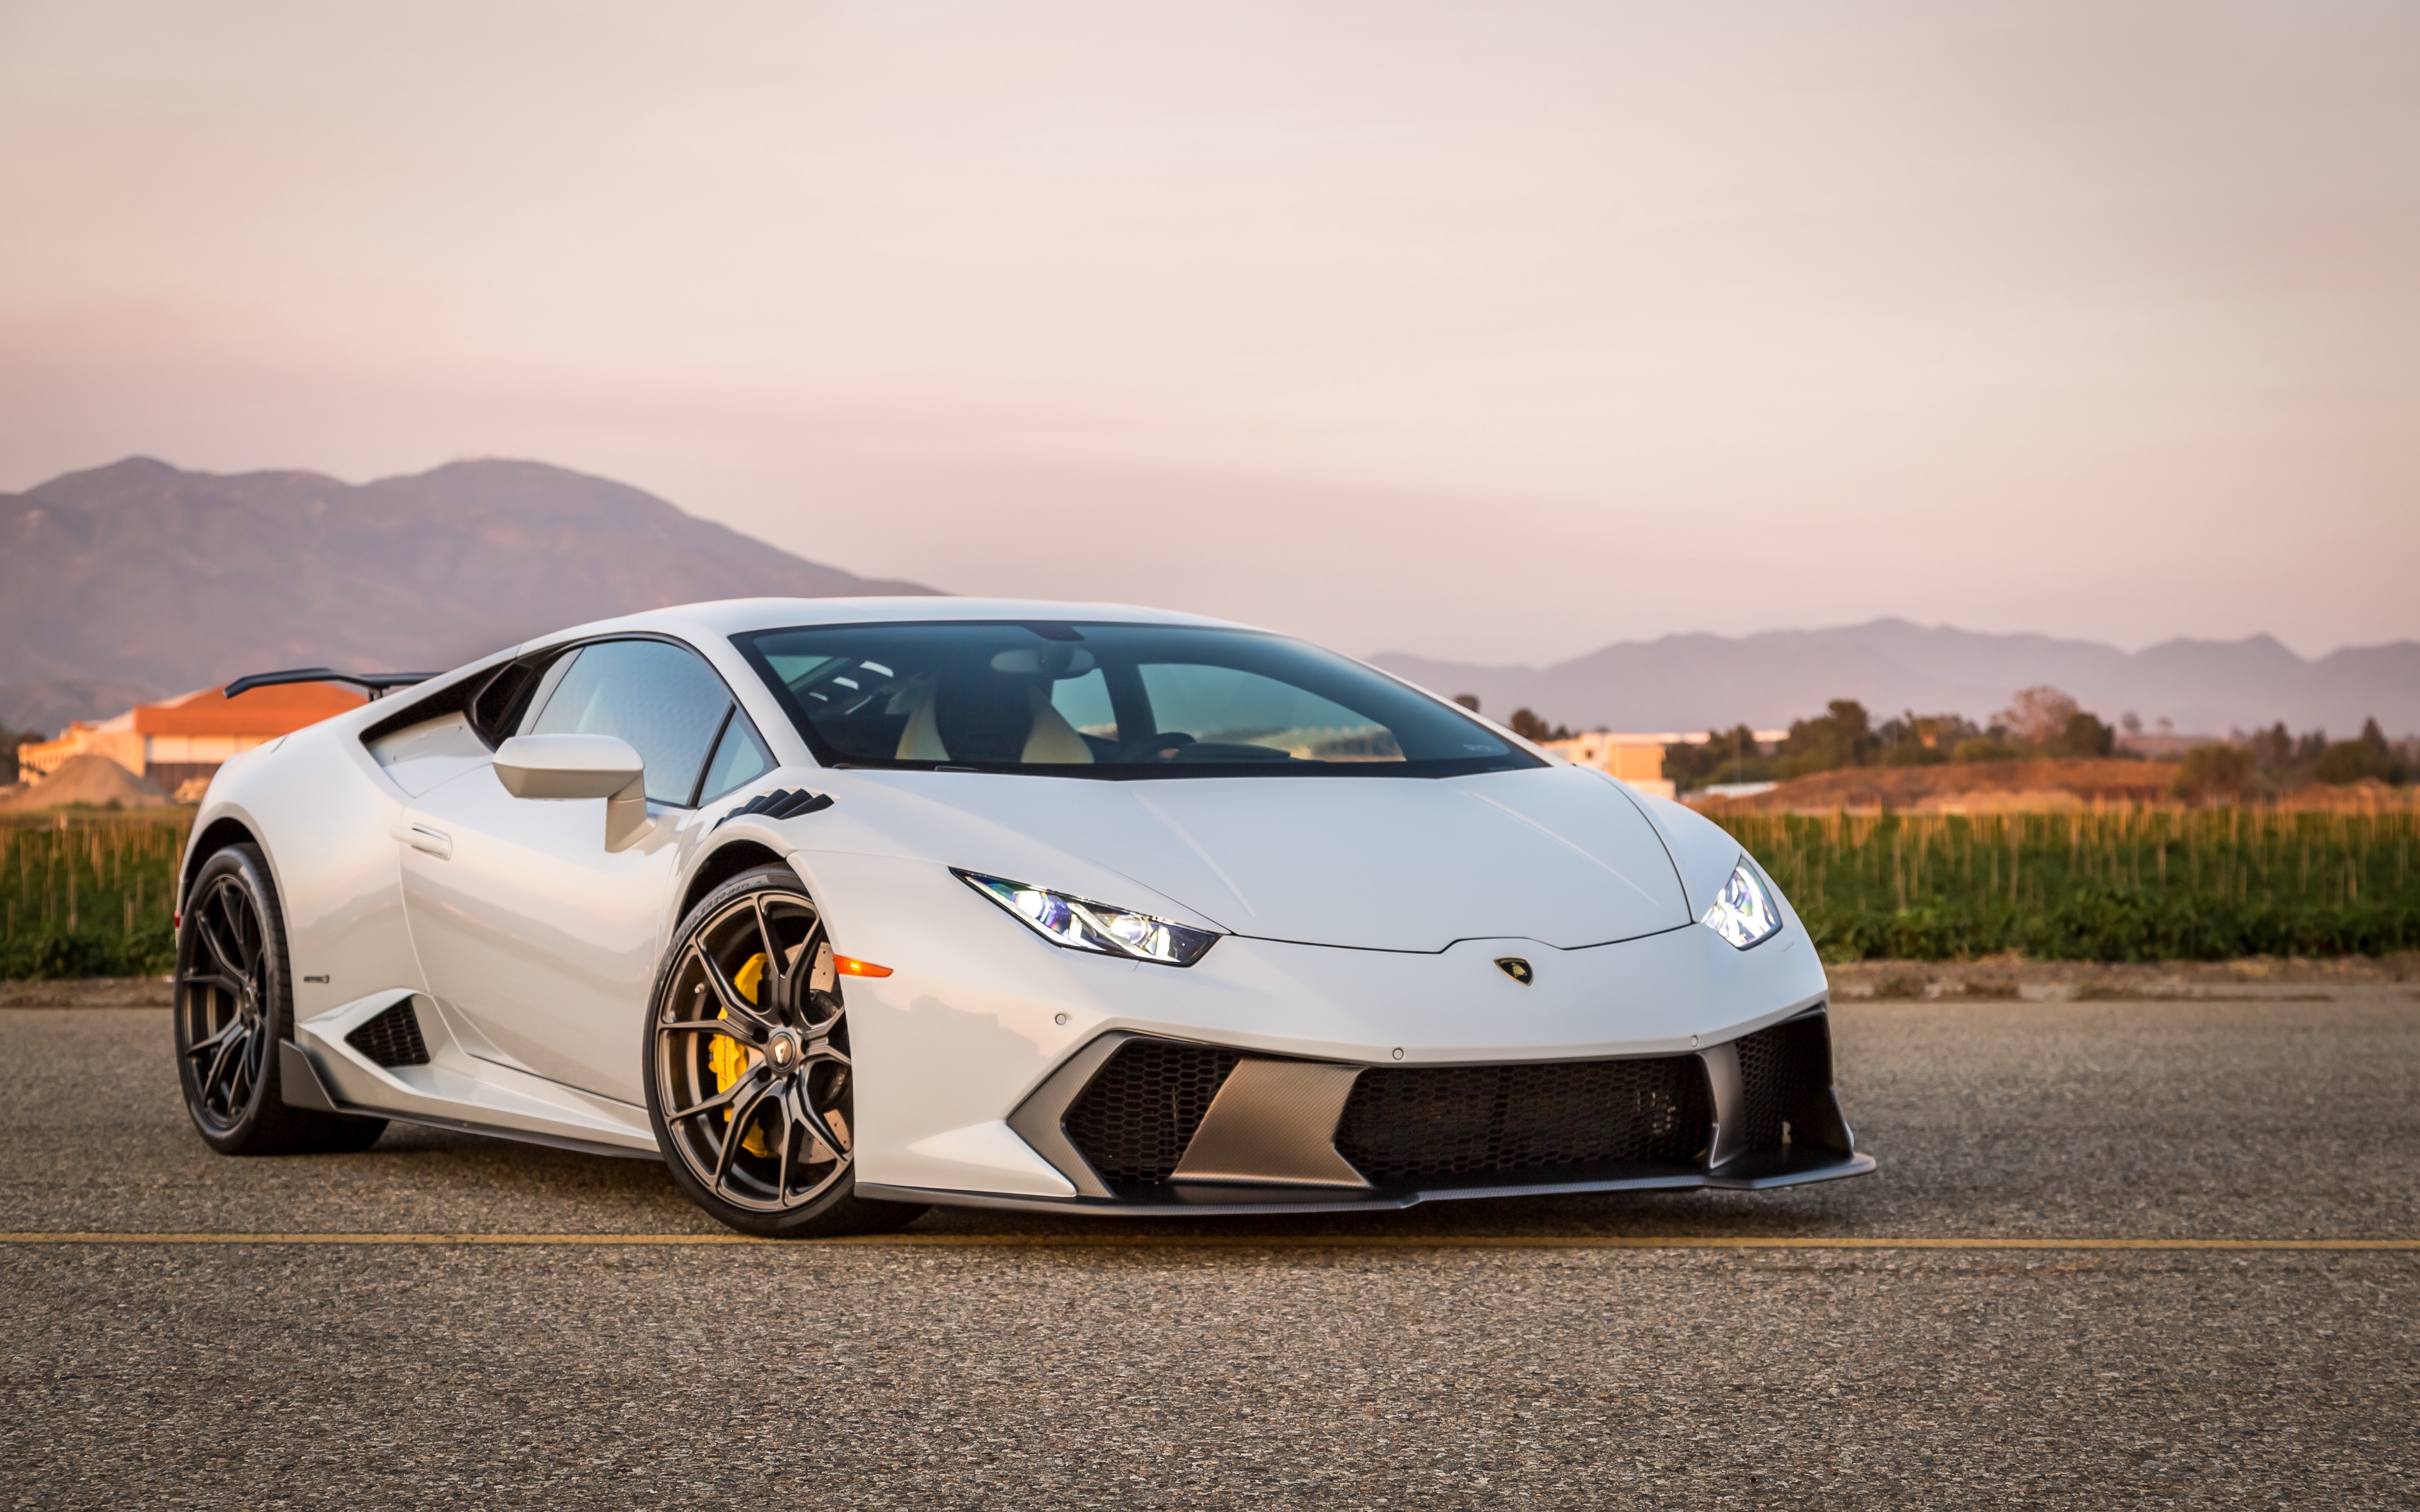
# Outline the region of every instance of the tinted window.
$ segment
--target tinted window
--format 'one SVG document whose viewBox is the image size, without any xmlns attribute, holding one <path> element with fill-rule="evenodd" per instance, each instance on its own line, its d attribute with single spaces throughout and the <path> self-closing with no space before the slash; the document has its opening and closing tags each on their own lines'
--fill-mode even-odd
<svg viewBox="0 0 2420 1512">
<path fill-rule="evenodd" d="M 1442 776 L 1537 764 L 1483 725 L 1375 671 L 1304 642 L 1253 632 L 1163 625 L 973 623 L 802 627 L 735 638 L 783 701 L 819 760 L 878 766 L 969 766 L 1110 778 L 1264 775 Z"/>
<path fill-rule="evenodd" d="M 698 793 L 701 804 L 730 792 L 770 770 L 775 764 L 745 714 L 735 711 L 718 744 Z"/>
<path fill-rule="evenodd" d="M 1152 661 L 1139 668 L 1160 733 L 1204 747 L 1274 749 L 1297 759 L 1400 762 L 1405 758 L 1390 729 L 1381 721 L 1278 678 L 1226 666 Z M 1182 744 L 1166 748 L 1181 752 Z"/>
<path fill-rule="evenodd" d="M 664 804 L 688 805 L 731 701 L 720 678 L 692 652 L 658 640 L 606 641 L 582 648 L 529 729 L 530 733 L 592 733 L 617 736 L 628 742 L 643 759 L 646 797 Z"/>
</svg>

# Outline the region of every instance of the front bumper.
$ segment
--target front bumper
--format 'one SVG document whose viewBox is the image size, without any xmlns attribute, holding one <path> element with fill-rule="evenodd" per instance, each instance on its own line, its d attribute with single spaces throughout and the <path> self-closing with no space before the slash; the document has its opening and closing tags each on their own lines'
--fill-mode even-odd
<svg viewBox="0 0 2420 1512">
<path fill-rule="evenodd" d="M 865 1184 L 862 1195 L 897 1200 L 1129 1215 L 1233 1214 L 1399 1209 L 1433 1199 L 1698 1187 L 1754 1190 L 1866 1174 L 1876 1163 L 1856 1150 L 1832 1083 L 1828 1015 L 1820 1008 L 1691 1055 L 1413 1068 L 1375 1067 L 1249 1056 L 1214 1045 L 1123 1033 L 1105 1034 L 1084 1047 L 1011 1115 L 1008 1126 L 1066 1178 L 1076 1195 L 1057 1197 Z"/>
<path fill-rule="evenodd" d="M 1304 945 L 1243 935 L 1225 939 L 1189 969 L 1147 965 L 1052 947 L 933 864 L 850 853 L 805 852 L 792 858 L 848 952 L 895 968 L 890 978 L 851 980 L 846 988 L 858 1089 L 857 1171 L 860 1190 L 911 1200 L 1200 1211 L 1388 1205 L 1483 1192 L 1759 1184 L 1854 1174 L 1869 1166 L 1843 1144 L 1828 1161 L 1794 1149 L 1788 1166 L 1765 1169 L 1714 1134 L 1720 1049 L 1823 1004 L 1827 991 L 1820 962 L 1794 917 L 1781 936 L 1744 952 L 1693 924 L 1626 941 L 1566 949 L 1530 939 L 1464 939 L 1434 954 Z M 1366 1176 L 1295 1126 L 1251 1166 L 1234 1165 L 1266 1119 L 1235 1120 L 1181 1180 L 1130 1191 L 1055 1149 L 1045 1090 L 1067 1106 L 1125 1037 L 1211 1047 L 1257 1067 L 1236 1094 L 1266 1110 L 1304 1102 L 1288 1117 L 1332 1130 L 1358 1080 L 1434 1069 L 1683 1058 L 1703 1068 L 1704 1136 L 1655 1159 L 1498 1181 L 1468 1169 L 1440 1180 L 1400 1171 Z M 1519 955 L 1535 969 L 1525 983 L 1494 964 Z M 1223 1072 L 1202 1103 L 1227 1089 Z"/>
</svg>

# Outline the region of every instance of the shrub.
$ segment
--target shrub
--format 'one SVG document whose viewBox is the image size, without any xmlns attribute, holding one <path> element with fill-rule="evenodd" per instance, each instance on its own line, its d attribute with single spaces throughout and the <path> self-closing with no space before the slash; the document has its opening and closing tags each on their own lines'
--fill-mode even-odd
<svg viewBox="0 0 2420 1512">
<path fill-rule="evenodd" d="M 1951 754 L 1951 761 L 1962 764 L 2010 760 L 2018 758 L 2022 753 L 2013 747 L 1984 737 L 1974 737 L 1958 742 Z"/>
<path fill-rule="evenodd" d="M 2254 779 L 2254 762 L 2251 752 L 2232 745 L 2211 744 L 2193 748 L 2185 752 L 2172 785 L 2180 796 L 2205 801 L 2240 795 L 2248 790 Z"/>
</svg>

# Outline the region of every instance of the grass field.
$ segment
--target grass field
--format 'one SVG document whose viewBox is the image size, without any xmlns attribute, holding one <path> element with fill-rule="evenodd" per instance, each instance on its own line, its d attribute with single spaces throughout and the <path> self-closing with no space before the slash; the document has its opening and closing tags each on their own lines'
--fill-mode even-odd
<svg viewBox="0 0 2420 1512">
<path fill-rule="evenodd" d="M 2375 814 L 2127 807 L 2070 813 L 1987 815 L 1733 815 L 1720 820 L 1788 893 L 1829 959 L 1951 960 L 2018 949 L 2036 958 L 2114 961 L 2220 959 L 2251 954 L 2346 955 L 2420 948 L 2419 817 L 2408 810 Z M 0 821 L 0 979 L 157 974 L 173 966 L 172 887 L 191 813 L 43 813 Z"/>
</svg>

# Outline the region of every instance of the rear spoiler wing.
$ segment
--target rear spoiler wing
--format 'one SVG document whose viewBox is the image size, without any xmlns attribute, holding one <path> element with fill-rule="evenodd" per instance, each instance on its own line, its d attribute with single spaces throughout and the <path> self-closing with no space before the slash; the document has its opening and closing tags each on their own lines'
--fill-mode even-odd
<svg viewBox="0 0 2420 1512">
<path fill-rule="evenodd" d="M 223 696 L 230 700 L 255 688 L 276 686 L 321 682 L 346 683 L 363 687 L 373 701 L 392 689 L 422 684 L 440 674 L 432 672 L 387 672 L 351 673 L 322 667 L 265 672 L 239 677 L 225 686 Z"/>
</svg>

